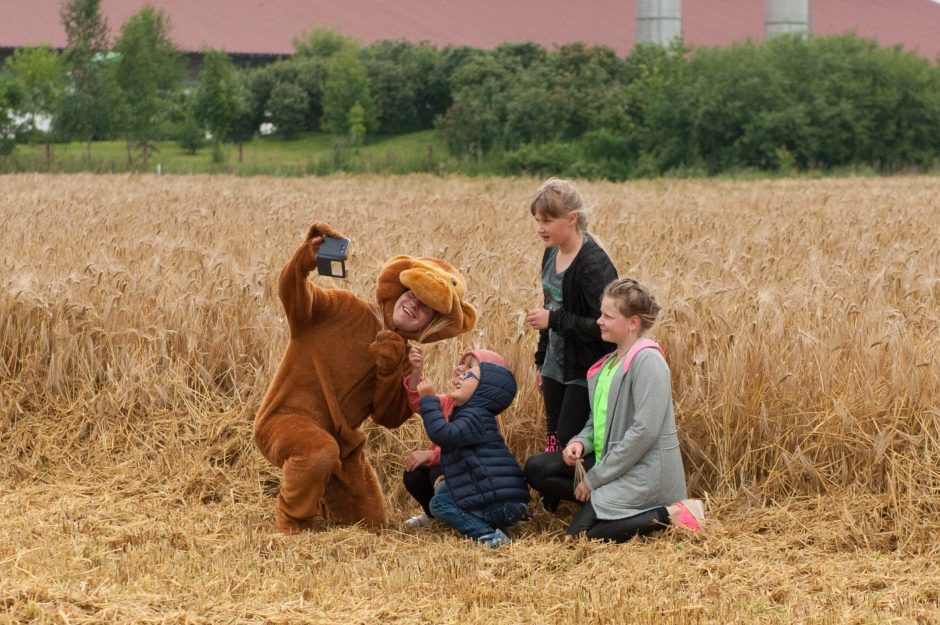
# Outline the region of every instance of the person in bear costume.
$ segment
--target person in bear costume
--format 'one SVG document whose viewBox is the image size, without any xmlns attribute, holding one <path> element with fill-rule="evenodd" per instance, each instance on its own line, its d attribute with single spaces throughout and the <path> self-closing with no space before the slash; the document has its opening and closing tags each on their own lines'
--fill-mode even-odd
<svg viewBox="0 0 940 625">
<path fill-rule="evenodd" d="M 385 427 L 396 428 L 413 415 L 402 379 L 411 370 L 406 355 L 407 339 L 427 343 L 448 338 L 473 329 L 477 317 L 475 309 L 464 301 L 466 290 L 464 279 L 454 267 L 440 259 L 399 255 L 385 262 L 376 285 L 377 310 L 348 290 L 318 288 L 307 277 L 317 266 L 317 255 L 324 236 L 343 237 L 324 222 L 315 222 L 279 277 L 279 295 L 288 320 L 289 343 L 254 420 L 254 443 L 264 457 L 283 471 L 275 511 L 275 525 L 279 531 L 290 534 L 310 529 L 315 518 L 327 518 L 338 523 L 380 526 L 388 522 L 379 481 L 363 450 L 366 437 L 360 426 L 368 418 Z"/>
</svg>

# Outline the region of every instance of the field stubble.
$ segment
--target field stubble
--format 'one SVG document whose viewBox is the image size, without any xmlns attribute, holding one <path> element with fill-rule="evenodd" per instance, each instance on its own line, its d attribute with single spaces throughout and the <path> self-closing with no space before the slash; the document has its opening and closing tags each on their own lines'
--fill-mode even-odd
<svg viewBox="0 0 940 625">
<path fill-rule="evenodd" d="M 463 270 L 482 318 L 476 332 L 429 349 L 429 376 L 442 386 L 457 355 L 467 347 L 493 347 L 509 358 L 520 384 L 519 396 L 504 418 L 508 443 L 521 460 L 539 448 L 543 424 L 531 357 L 536 337 L 523 324 L 523 311 L 541 302 L 536 277 L 540 249 L 526 205 L 536 179 L 473 180 L 424 176 L 265 179 L 23 175 L 1 177 L 0 328 L 0 622 L 47 623 L 460 622 L 799 623 L 936 622 L 940 617 L 940 520 L 940 239 L 940 179 L 918 178 L 804 181 L 585 183 L 582 189 L 595 208 L 591 222 L 621 272 L 651 284 L 665 309 L 656 333 L 669 359 L 690 492 L 710 501 L 708 534 L 695 538 L 670 530 L 658 538 L 614 546 L 562 541 L 563 522 L 543 514 L 516 532 L 513 547 L 488 553 L 437 527 L 416 535 L 396 529 L 415 509 L 400 484 L 401 458 L 425 440 L 416 418 L 394 432 L 370 426 L 369 452 L 386 491 L 391 528 L 377 532 L 323 524 L 319 531 L 285 539 L 271 532 L 278 473 L 251 448 L 251 420 L 286 344 L 286 326 L 276 293 L 276 276 L 314 219 L 326 220 L 352 238 L 349 283 L 313 277 L 369 298 L 381 261 L 397 253 L 441 255 Z"/>
</svg>

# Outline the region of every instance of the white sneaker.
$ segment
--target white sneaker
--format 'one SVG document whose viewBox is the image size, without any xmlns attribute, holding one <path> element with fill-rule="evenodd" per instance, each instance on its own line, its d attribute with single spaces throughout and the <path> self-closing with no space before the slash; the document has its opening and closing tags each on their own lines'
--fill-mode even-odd
<svg viewBox="0 0 940 625">
<path fill-rule="evenodd" d="M 408 518 L 404 523 L 405 527 L 411 529 L 418 529 L 423 528 L 429 525 L 432 519 L 424 513 Z"/>
</svg>

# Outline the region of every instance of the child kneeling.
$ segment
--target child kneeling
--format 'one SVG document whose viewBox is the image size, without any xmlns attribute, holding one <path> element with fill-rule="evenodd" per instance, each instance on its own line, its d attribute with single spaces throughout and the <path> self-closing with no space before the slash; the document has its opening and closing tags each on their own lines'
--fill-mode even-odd
<svg viewBox="0 0 940 625">
<path fill-rule="evenodd" d="M 491 548 L 512 542 L 504 531 L 526 515 L 529 493 L 521 467 L 507 446 L 499 430 L 496 416 L 512 403 L 517 389 L 514 377 L 508 369 L 492 362 L 481 362 L 467 369 L 455 380 L 455 389 L 448 395 L 457 403 L 448 421 L 443 414 L 440 399 L 434 395 L 433 385 L 426 379 L 420 381 L 417 388 L 420 398 L 420 411 L 428 437 L 441 448 L 440 465 L 444 478 L 436 487 L 430 503 L 430 510 L 434 516 L 459 532 Z"/>
</svg>

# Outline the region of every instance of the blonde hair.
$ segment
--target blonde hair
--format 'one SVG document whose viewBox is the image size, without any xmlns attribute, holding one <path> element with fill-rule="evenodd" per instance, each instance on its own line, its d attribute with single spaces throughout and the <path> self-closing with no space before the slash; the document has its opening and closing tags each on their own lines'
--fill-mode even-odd
<svg viewBox="0 0 940 625">
<path fill-rule="evenodd" d="M 533 216 L 555 218 L 567 217 L 570 213 L 575 213 L 577 217 L 577 228 L 583 232 L 588 232 L 588 210 L 584 205 L 583 199 L 577 188 L 571 182 L 555 177 L 546 180 L 539 188 L 530 205 L 530 211 Z"/>
<path fill-rule="evenodd" d="M 619 278 L 607 284 L 602 295 L 609 298 L 615 302 L 620 313 L 625 317 L 639 316 L 641 324 L 641 333 L 648 331 L 655 323 L 661 309 L 654 296 L 647 287 L 631 278 Z"/>
</svg>

